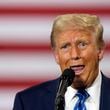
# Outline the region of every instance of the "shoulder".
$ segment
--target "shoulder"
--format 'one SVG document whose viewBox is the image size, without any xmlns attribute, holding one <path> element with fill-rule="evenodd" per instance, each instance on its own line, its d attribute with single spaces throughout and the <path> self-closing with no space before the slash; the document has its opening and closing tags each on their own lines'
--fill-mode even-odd
<svg viewBox="0 0 110 110">
<path fill-rule="evenodd" d="M 105 90 L 107 89 L 107 92 L 109 90 L 110 92 L 110 78 L 103 74 L 102 75 L 102 89 L 106 89 Z"/>
<path fill-rule="evenodd" d="M 21 97 L 28 97 L 26 96 L 30 97 L 33 97 L 43 95 L 48 93 L 46 92 L 51 92 L 56 90 L 57 88 L 58 82 L 59 84 L 59 77 L 58 79 L 50 80 L 42 83 L 38 85 L 33 86 L 24 90 L 17 93 L 17 95 L 19 95 Z"/>
<path fill-rule="evenodd" d="M 102 73 L 102 81 L 105 83 L 110 83 L 110 77 L 107 76 Z"/>
<path fill-rule="evenodd" d="M 52 103 L 52 104 L 54 103 L 54 99 L 56 94 L 57 86 L 59 82 L 59 78 L 54 80 L 53 80 L 42 83 L 43 84 L 36 85 L 32 87 L 26 89 L 17 93 L 15 97 L 14 105 L 13 110 L 24 110 L 25 107 L 25 110 L 34 110 L 38 109 L 40 110 L 42 108 L 42 110 L 45 109 L 44 106 L 42 106 L 42 103 L 46 103 L 47 106 L 48 103 Z"/>
</svg>

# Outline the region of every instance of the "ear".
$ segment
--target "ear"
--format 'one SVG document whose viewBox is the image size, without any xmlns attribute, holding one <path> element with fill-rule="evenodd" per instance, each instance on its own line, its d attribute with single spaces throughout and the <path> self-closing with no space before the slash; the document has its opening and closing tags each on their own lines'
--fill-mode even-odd
<svg viewBox="0 0 110 110">
<path fill-rule="evenodd" d="M 99 48 L 98 52 L 99 50 L 98 55 L 100 61 L 102 59 L 104 55 L 104 51 L 105 49 L 104 48 L 106 47 L 103 47 Z"/>
<path fill-rule="evenodd" d="M 53 51 L 55 59 L 55 60 L 57 63 L 58 65 L 59 63 L 59 55 L 57 50 L 55 48 Z"/>
</svg>

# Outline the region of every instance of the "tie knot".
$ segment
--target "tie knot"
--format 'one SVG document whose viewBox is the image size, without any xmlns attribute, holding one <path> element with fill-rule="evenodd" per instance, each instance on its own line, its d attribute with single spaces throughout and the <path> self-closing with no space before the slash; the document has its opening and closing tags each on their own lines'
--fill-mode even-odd
<svg viewBox="0 0 110 110">
<path fill-rule="evenodd" d="M 83 100 L 84 101 L 90 96 L 86 90 L 78 90 L 78 93 L 77 91 L 76 96 L 80 97 L 79 98 L 79 100 Z"/>
</svg>

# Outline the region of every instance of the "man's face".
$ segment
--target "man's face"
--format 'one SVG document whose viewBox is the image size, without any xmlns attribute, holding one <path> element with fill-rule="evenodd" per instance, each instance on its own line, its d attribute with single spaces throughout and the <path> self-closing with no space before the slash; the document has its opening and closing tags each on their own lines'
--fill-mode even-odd
<svg viewBox="0 0 110 110">
<path fill-rule="evenodd" d="M 54 51 L 56 60 L 59 65 L 60 65 L 62 72 L 66 69 L 69 68 L 73 69 L 75 72 L 75 78 L 73 82 L 72 86 L 77 89 L 81 88 L 85 88 L 91 85 L 97 76 L 98 75 L 99 67 L 99 60 L 101 60 L 103 56 L 103 49 L 98 49 L 97 43 L 96 41 L 96 37 L 92 34 L 90 32 L 82 31 L 74 31 L 70 30 L 70 31 L 63 32 L 56 37 L 55 40 L 55 45 L 56 43 L 55 49 Z"/>
</svg>

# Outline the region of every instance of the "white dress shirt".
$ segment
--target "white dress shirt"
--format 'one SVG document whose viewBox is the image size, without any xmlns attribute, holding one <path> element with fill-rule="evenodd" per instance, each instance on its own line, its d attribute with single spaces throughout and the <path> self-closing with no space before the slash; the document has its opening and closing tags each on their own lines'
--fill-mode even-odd
<svg viewBox="0 0 110 110">
<path fill-rule="evenodd" d="M 86 101 L 85 103 L 87 110 L 99 110 L 100 99 L 100 95 L 101 83 L 102 78 L 101 73 L 100 71 L 96 79 L 92 85 L 92 86 L 86 89 L 87 93 L 88 92 L 90 96 Z M 70 86 L 67 88 L 67 90 L 65 94 L 65 110 L 74 110 L 74 107 L 78 99 L 77 95 L 76 97 L 75 95 L 77 91 L 76 89 L 75 89 Z"/>
</svg>

